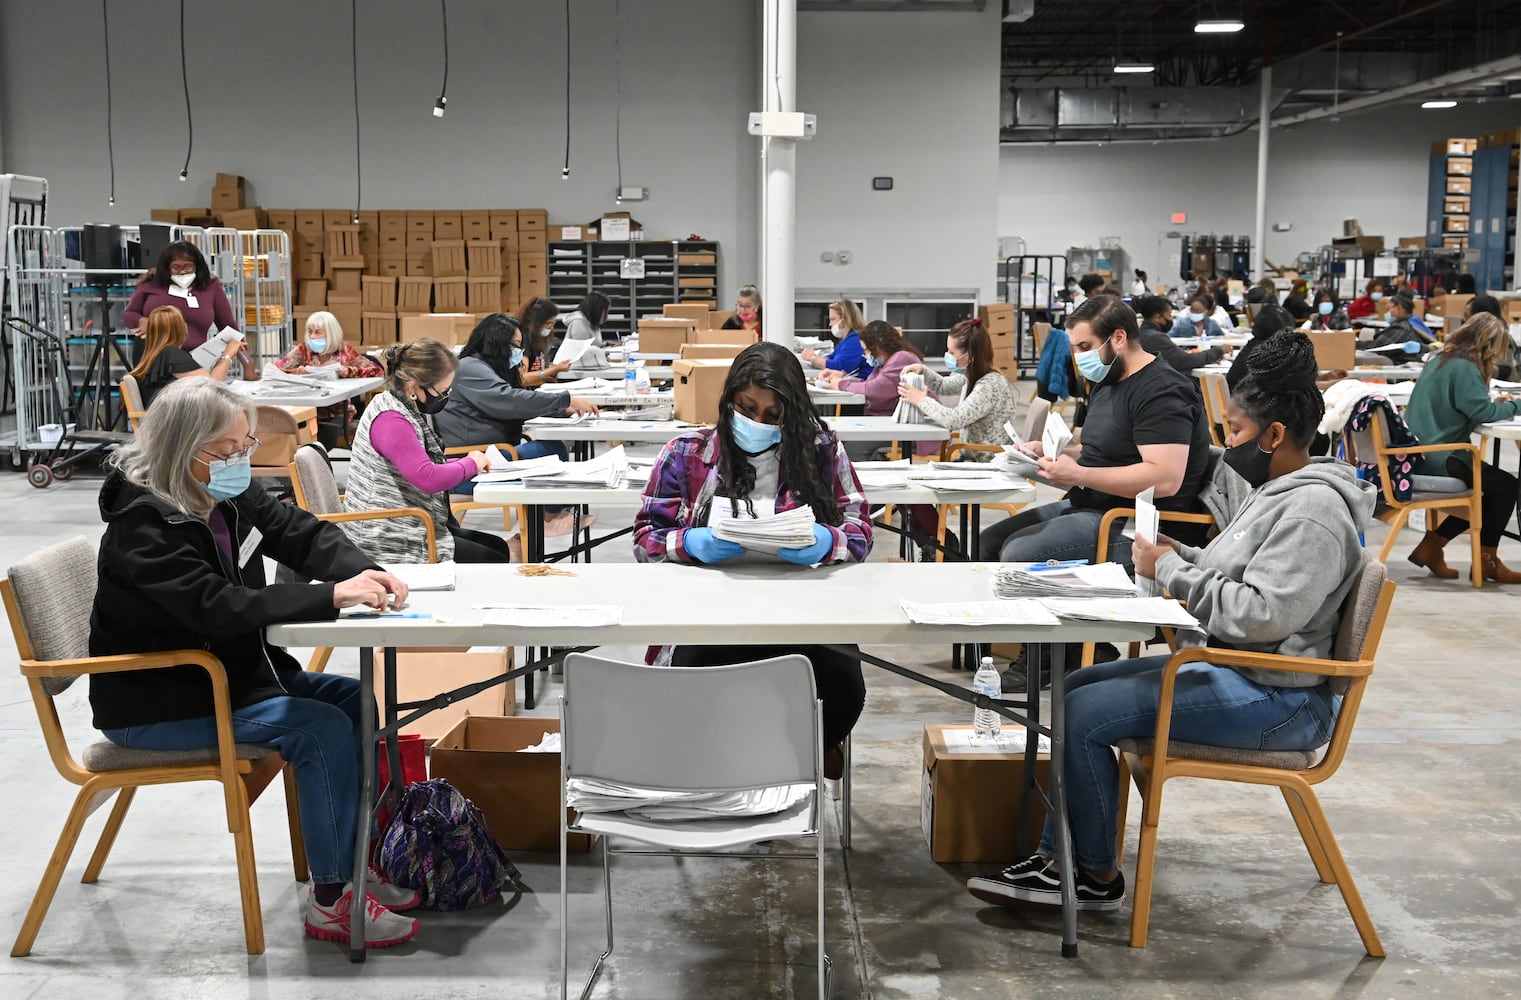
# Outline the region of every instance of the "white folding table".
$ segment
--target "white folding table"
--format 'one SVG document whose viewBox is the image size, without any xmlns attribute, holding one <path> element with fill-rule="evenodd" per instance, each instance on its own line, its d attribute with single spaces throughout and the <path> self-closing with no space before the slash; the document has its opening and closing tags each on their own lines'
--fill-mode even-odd
<svg viewBox="0 0 1521 1000">
<path fill-rule="evenodd" d="M 705 567 L 666 563 L 580 565 L 572 577 L 524 577 L 516 565 L 461 564 L 455 591 L 414 593 L 409 611 L 431 614 L 429 618 L 387 616 L 271 626 L 266 633 L 270 642 L 288 646 L 358 647 L 363 704 L 376 697 L 372 649 L 382 649 L 386 720 L 378 730 L 368 712 L 360 713 L 360 746 L 368 748 L 384 740 L 391 776 L 382 798 L 399 795 L 399 749 L 395 737 L 401 727 L 435 709 L 540 668 L 535 662 L 422 702 L 397 705 L 396 649 L 482 645 L 586 648 L 614 644 L 774 645 L 778 634 L 799 645 L 944 645 L 969 642 L 1019 642 L 1044 648 L 1059 665 L 1065 643 L 1143 641 L 1153 635 L 1152 627 L 1113 622 L 1065 622 L 1057 626 L 994 625 L 970 628 L 911 624 L 899 603 L 905 595 L 930 594 L 943 603 L 980 601 L 992 598 L 992 566 L 973 563 L 896 564 L 866 563 L 813 568 L 761 565 Z M 994 711 L 1027 728 L 1026 774 L 1033 776 L 1037 732 L 1050 737 L 1049 810 L 1056 823 L 1063 896 L 1062 955 L 1076 955 L 1076 916 L 1071 845 L 1064 787 L 1064 670 L 1053 667 L 1051 723 L 1040 725 L 1037 674 L 1042 657 L 1028 656 L 1032 695 L 1021 701 L 993 699 L 863 652 L 860 659 L 977 706 Z M 580 630 L 543 626 L 485 625 L 484 602 L 539 606 L 603 604 L 621 607 L 621 624 Z M 353 861 L 353 882 L 360 886 L 367 875 L 370 817 L 377 803 L 375 753 L 362 752 L 362 783 Z M 357 963 L 365 959 L 363 908 L 354 908 L 349 957 Z"/>
<path fill-rule="evenodd" d="M 309 388 L 296 383 L 274 379 L 244 380 L 230 380 L 226 384 L 235 391 L 262 404 L 286 406 L 306 406 L 315 407 L 330 406 L 381 388 L 386 380 L 382 377 L 323 380 L 318 387 Z"/>
<path fill-rule="evenodd" d="M 582 446 L 604 441 L 663 444 L 688 431 L 704 426 L 677 421 L 655 421 L 592 419 L 572 421 L 559 418 L 538 418 L 524 423 L 524 430 L 533 440 L 573 442 L 577 456 L 587 457 L 591 450 Z M 950 431 L 937 425 L 927 423 L 915 424 L 897 423 L 891 416 L 844 416 L 822 418 L 843 442 L 894 442 L 947 441 Z"/>
</svg>

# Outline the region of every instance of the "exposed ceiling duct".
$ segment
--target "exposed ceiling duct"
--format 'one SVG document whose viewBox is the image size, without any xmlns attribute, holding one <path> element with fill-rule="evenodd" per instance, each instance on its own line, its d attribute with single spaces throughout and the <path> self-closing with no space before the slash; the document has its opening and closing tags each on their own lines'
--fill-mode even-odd
<svg viewBox="0 0 1521 1000">
<path fill-rule="evenodd" d="M 1000 139 L 1005 143 L 1087 141 L 1148 141 L 1189 138 L 1213 138 L 1239 133 L 1257 118 L 1260 96 L 1256 88 L 1146 88 L 1126 87 L 1028 88 L 1007 91 Z M 1276 92 L 1271 103 L 1276 106 L 1288 92 Z"/>
</svg>

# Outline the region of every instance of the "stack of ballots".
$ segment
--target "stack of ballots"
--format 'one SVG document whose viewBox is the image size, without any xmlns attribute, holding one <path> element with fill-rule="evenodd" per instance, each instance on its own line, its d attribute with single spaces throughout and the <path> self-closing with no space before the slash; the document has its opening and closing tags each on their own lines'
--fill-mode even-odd
<svg viewBox="0 0 1521 1000">
<path fill-rule="evenodd" d="M 1095 565 L 1060 563 L 1003 564 L 994 570 L 994 587 L 996 596 L 1002 599 L 1034 597 L 1076 597 L 1110 599 L 1130 598 L 1136 596 L 1134 584 L 1120 563 L 1102 563 Z"/>
<path fill-rule="evenodd" d="M 787 784 L 727 792 L 679 792 L 630 786 L 594 778 L 572 778 L 566 784 L 566 800 L 569 807 L 583 813 L 624 812 L 651 820 L 722 819 L 766 815 L 784 811 L 805 801 L 816 786 L 809 783 Z"/>
<path fill-rule="evenodd" d="M 894 422 L 908 424 L 922 424 L 931 422 L 921 412 L 917 406 L 909 404 L 906 400 L 899 399 L 894 415 Z M 926 389 L 925 381 L 922 373 L 903 373 L 900 378 L 900 385 L 915 389 Z"/>
<path fill-rule="evenodd" d="M 593 459 L 582 462 L 571 462 L 539 469 L 524 470 L 520 473 L 524 486 L 549 488 L 584 487 L 621 489 L 625 486 L 628 476 L 628 462 L 624 448 L 620 445 Z"/>
<path fill-rule="evenodd" d="M 805 505 L 777 514 L 764 502 L 752 502 L 755 516 L 751 516 L 746 504 L 732 505 L 725 497 L 713 499 L 712 514 L 709 524 L 715 537 L 738 544 L 750 552 L 776 553 L 783 549 L 806 548 L 814 543 L 815 516 L 811 506 Z"/>
</svg>

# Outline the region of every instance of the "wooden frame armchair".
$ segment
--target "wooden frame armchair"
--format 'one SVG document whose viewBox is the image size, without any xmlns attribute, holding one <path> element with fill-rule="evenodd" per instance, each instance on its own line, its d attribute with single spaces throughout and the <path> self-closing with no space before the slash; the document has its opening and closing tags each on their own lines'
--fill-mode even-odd
<svg viewBox="0 0 1521 1000">
<path fill-rule="evenodd" d="M 1279 787 L 1322 883 L 1337 884 L 1369 956 L 1382 957 L 1384 950 L 1313 787 L 1333 776 L 1344 759 L 1395 590 L 1382 563 L 1369 559 L 1346 602 L 1331 659 L 1312 659 L 1202 647 L 1177 651 L 1164 668 L 1156 727 L 1152 739 L 1119 741 L 1120 787 L 1117 856 L 1122 861 L 1129 776 L 1134 775 L 1143 803 L 1130 939 L 1131 947 L 1146 946 L 1163 786 L 1170 778 L 1193 777 Z M 1322 751 L 1241 750 L 1184 743 L 1170 739 L 1172 701 L 1178 669 L 1191 662 L 1323 675 L 1343 699 L 1329 743 Z"/>
<path fill-rule="evenodd" d="M 1451 511 L 1468 520 L 1472 549 L 1471 582 L 1479 590 L 1483 585 L 1480 527 L 1482 512 L 1482 449 L 1471 442 L 1425 445 L 1392 445 L 1383 412 L 1374 411 L 1369 430 L 1358 432 L 1347 429 L 1344 435 L 1348 462 L 1375 463 L 1380 471 L 1381 496 L 1388 509 L 1377 516 L 1389 525 L 1389 532 L 1379 552 L 1379 561 L 1386 561 L 1410 514 L 1417 510 L 1434 512 Z M 1387 458 L 1394 454 L 1423 455 L 1436 452 L 1466 452 L 1471 462 L 1472 489 L 1450 493 L 1424 492 L 1412 494 L 1411 499 L 1403 501 L 1396 498 L 1388 471 Z"/>
<path fill-rule="evenodd" d="M 131 430 L 135 433 L 145 413 L 140 386 L 134 376 L 127 374 L 120 380 L 120 392 Z"/>
<path fill-rule="evenodd" d="M 13 958 L 29 955 L 88 816 L 114 794 L 116 800 L 81 880 L 87 884 L 96 883 L 139 786 L 210 780 L 222 784 L 228 828 L 233 837 L 248 954 L 262 954 L 265 945 L 248 806 L 283 771 L 295 878 L 308 878 L 297 795 L 292 772 L 272 748 L 233 742 L 228 678 L 219 659 L 200 649 L 113 656 L 87 656 L 96 578 L 95 546 L 80 537 L 46 548 L 12 567 L 0 590 L 50 758 L 61 776 L 80 787 L 11 952 Z M 76 760 L 68 745 L 54 700 L 81 676 L 168 667 L 188 664 L 206 671 L 212 690 L 218 745 L 198 751 L 148 751 L 122 748 L 104 739 L 92 744 Z"/>
<path fill-rule="evenodd" d="M 1207 421 L 1213 445 L 1218 448 L 1223 448 L 1228 434 L 1228 424 L 1226 416 L 1226 407 L 1230 394 L 1228 382 L 1224 374 L 1208 373 L 1199 376 L 1199 386 L 1203 401 Z"/>
</svg>

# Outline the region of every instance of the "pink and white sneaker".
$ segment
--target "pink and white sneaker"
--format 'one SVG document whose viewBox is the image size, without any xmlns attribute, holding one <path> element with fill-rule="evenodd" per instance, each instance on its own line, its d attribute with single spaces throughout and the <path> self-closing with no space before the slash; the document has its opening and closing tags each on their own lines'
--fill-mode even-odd
<svg viewBox="0 0 1521 1000">
<path fill-rule="evenodd" d="M 422 897 L 418 890 L 401 887 L 389 883 L 379 871 L 372 867 L 368 871 L 366 886 L 368 893 L 382 905 L 393 912 L 401 912 L 412 909 L 420 905 Z"/>
<path fill-rule="evenodd" d="M 391 947 L 405 942 L 416 936 L 420 927 L 418 920 L 394 913 L 378 901 L 373 894 L 365 895 L 365 945 L 370 948 Z M 307 900 L 304 925 L 306 934 L 318 939 L 347 943 L 351 941 L 350 922 L 353 892 L 347 888 L 340 898 L 329 907 L 318 904 L 314 891 L 310 892 Z"/>
</svg>

